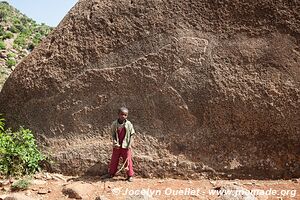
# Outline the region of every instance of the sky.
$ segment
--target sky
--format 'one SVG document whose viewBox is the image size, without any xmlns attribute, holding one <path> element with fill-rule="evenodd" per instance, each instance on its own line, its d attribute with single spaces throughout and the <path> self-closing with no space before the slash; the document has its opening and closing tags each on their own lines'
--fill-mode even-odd
<svg viewBox="0 0 300 200">
<path fill-rule="evenodd" d="M 79 1 L 77 0 L 2 0 L 7 2 L 11 5 L 17 9 L 22 13 L 36 21 L 38 23 L 44 23 L 49 26 L 56 27 L 59 23 L 73 6 Z"/>
</svg>

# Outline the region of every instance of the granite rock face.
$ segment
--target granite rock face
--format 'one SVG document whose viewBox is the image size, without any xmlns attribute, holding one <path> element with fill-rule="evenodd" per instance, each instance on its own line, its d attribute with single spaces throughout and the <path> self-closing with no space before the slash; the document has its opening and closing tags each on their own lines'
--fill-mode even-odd
<svg viewBox="0 0 300 200">
<path fill-rule="evenodd" d="M 134 147 L 134 166 L 137 174 L 146 177 L 169 177 L 196 178 L 203 175 L 251 178 L 284 178 L 300 176 L 300 47 L 300 1 L 243 0 L 217 1 L 203 0 L 179 1 L 157 0 L 80 0 L 72 9 L 55 30 L 19 65 L 6 82 L 0 95 L 0 112 L 5 114 L 8 124 L 15 127 L 24 125 L 35 131 L 39 142 L 56 160 L 51 169 L 68 174 L 102 174 L 106 172 L 111 153 L 110 124 L 117 117 L 116 108 L 125 105 L 130 109 L 129 117 L 137 131 Z"/>
</svg>

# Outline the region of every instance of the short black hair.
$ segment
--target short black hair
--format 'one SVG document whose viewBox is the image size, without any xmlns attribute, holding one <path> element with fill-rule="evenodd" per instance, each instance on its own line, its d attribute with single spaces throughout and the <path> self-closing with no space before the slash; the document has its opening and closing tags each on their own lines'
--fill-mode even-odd
<svg viewBox="0 0 300 200">
<path fill-rule="evenodd" d="M 118 113 L 122 113 L 120 112 L 124 113 L 128 113 L 129 112 L 128 108 L 124 107 L 120 107 L 118 110 Z"/>
</svg>

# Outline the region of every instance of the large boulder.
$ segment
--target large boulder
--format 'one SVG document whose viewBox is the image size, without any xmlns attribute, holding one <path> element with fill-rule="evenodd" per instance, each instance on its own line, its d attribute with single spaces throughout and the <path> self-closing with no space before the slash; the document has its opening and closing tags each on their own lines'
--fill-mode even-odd
<svg viewBox="0 0 300 200">
<path fill-rule="evenodd" d="M 204 175 L 222 175 L 231 177 L 258 178 L 286 178 L 300 175 L 300 82 L 300 28 L 299 1 L 243 0 L 226 0 L 218 1 L 204 0 L 178 1 L 158 0 L 80 0 L 72 9 L 55 30 L 18 66 L 5 83 L 0 98 L 0 112 L 4 114 L 9 125 L 13 127 L 23 125 L 35 131 L 40 145 L 49 152 L 55 161 L 51 169 L 68 174 L 101 174 L 106 172 L 112 148 L 109 130 L 110 123 L 117 117 L 117 108 L 124 105 L 130 109 L 129 117 L 137 131 L 134 147 L 134 164 L 137 175 L 146 176 L 194 178 Z"/>
</svg>

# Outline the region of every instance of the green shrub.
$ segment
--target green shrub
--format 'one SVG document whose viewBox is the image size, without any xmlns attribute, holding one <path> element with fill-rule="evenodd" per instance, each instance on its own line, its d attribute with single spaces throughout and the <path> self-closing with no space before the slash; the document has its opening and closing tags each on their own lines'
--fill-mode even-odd
<svg viewBox="0 0 300 200">
<path fill-rule="evenodd" d="M 0 13 L 0 21 L 5 21 L 5 20 L 7 16 L 7 12 L 3 10 L 1 10 Z"/>
<path fill-rule="evenodd" d="M 41 40 L 36 38 L 34 38 L 33 37 L 32 42 L 35 46 L 39 44 Z"/>
<path fill-rule="evenodd" d="M 13 43 L 13 48 L 17 50 L 21 48 L 17 45 L 15 44 L 14 44 Z"/>
<path fill-rule="evenodd" d="M 6 60 L 6 66 L 11 67 L 12 67 L 16 65 L 16 60 L 11 58 L 8 58 L 7 62 Z"/>
<path fill-rule="evenodd" d="M 5 123 L 5 121 L 2 117 L 1 119 L 1 114 L 0 117 L 0 133 L 3 132 L 4 132 L 5 128 L 4 129 Z"/>
<path fill-rule="evenodd" d="M 10 39 L 14 37 L 13 33 L 12 33 L 9 31 L 5 32 L 5 33 L 2 38 L 4 39 L 2 40 L 9 39 Z"/>
<path fill-rule="evenodd" d="M 2 50 L 6 49 L 6 46 L 4 42 L 2 41 L 0 41 L 0 50 Z"/>
<path fill-rule="evenodd" d="M 2 25 L 0 25 L 0 36 L 3 36 L 5 34 L 4 27 L 3 29 Z"/>
<path fill-rule="evenodd" d="M 8 176 L 19 176 L 27 174 L 31 174 L 35 172 L 40 169 L 39 165 L 40 161 L 45 160 L 45 158 L 37 148 L 36 142 L 34 136 L 30 130 L 22 127 L 16 132 L 14 132 L 9 129 L 3 130 L 4 125 L 4 121 L 2 119 L 0 127 L 2 127 L 2 131 L 0 131 L 0 174 Z"/>
<path fill-rule="evenodd" d="M 34 35 L 34 39 L 41 40 L 42 36 L 43 35 L 39 32 L 38 32 Z"/>
<path fill-rule="evenodd" d="M 16 56 L 16 54 L 11 52 L 7 54 L 7 57 L 10 58 L 15 58 Z"/>
<path fill-rule="evenodd" d="M 15 17 L 14 15 L 12 20 L 14 25 L 18 24 L 22 24 L 21 23 L 20 19 L 16 16 Z"/>
<path fill-rule="evenodd" d="M 18 30 L 20 32 L 25 32 L 26 31 L 25 27 L 21 24 L 15 24 L 15 26 Z"/>
<path fill-rule="evenodd" d="M 36 33 L 33 38 L 32 41 L 32 42 L 35 46 L 39 44 L 42 39 L 42 35 L 40 33 Z"/>
<path fill-rule="evenodd" d="M 26 17 L 25 17 L 21 17 L 20 20 L 23 25 L 27 24 L 28 23 L 32 21 L 28 18 Z"/>
<path fill-rule="evenodd" d="M 34 20 L 30 20 L 32 21 L 32 25 L 35 26 L 37 26 L 37 22 Z"/>
<path fill-rule="evenodd" d="M 13 25 L 9 28 L 9 32 L 10 31 L 13 33 L 18 33 L 20 31 Z"/>
<path fill-rule="evenodd" d="M 23 34 L 19 34 L 21 35 L 18 35 L 16 39 L 14 40 L 14 44 L 19 45 L 17 46 L 23 47 L 26 43 L 26 38 Z"/>
<path fill-rule="evenodd" d="M 13 183 L 11 186 L 12 191 L 16 191 L 29 189 L 28 188 L 30 184 L 31 184 L 29 180 L 27 179 L 23 179 L 19 180 Z"/>
</svg>

